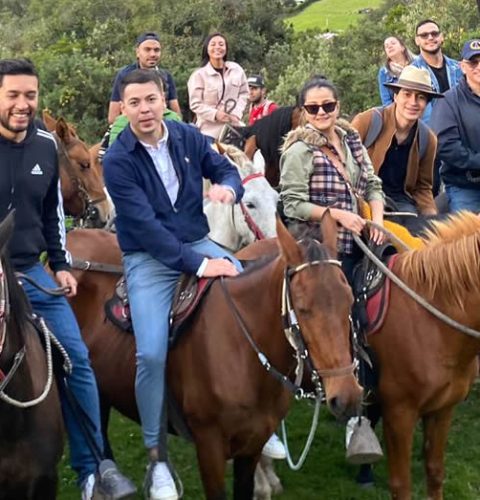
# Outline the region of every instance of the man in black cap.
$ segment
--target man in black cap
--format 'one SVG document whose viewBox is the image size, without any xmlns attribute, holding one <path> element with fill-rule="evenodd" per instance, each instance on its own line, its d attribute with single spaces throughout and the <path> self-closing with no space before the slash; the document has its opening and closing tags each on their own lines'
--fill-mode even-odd
<svg viewBox="0 0 480 500">
<path fill-rule="evenodd" d="M 278 106 L 272 101 L 266 99 L 266 90 L 264 80 L 261 75 L 252 75 L 247 80 L 249 88 L 249 97 L 250 107 L 248 125 L 252 125 L 256 121 L 266 116 L 274 111 Z"/>
<path fill-rule="evenodd" d="M 161 55 L 161 46 L 158 34 L 154 32 L 145 32 L 138 36 L 136 40 L 136 62 L 122 68 L 117 74 L 114 82 L 109 106 L 108 119 L 109 123 L 113 123 L 120 114 L 120 94 L 119 89 L 120 83 L 126 75 L 136 69 L 152 69 L 157 71 L 160 75 L 164 83 L 165 89 L 165 94 L 167 107 L 181 116 L 181 111 L 178 101 L 176 88 L 174 80 L 172 76 L 167 70 L 158 67 Z"/>
<path fill-rule="evenodd" d="M 432 115 L 431 124 L 438 137 L 438 149 L 437 156 L 442 162 L 441 173 L 449 203 L 449 212 L 456 212 L 463 209 L 479 213 L 480 209 L 480 53 L 480 38 L 468 40 L 464 45 L 461 55 L 460 67 L 464 75 L 458 85 L 445 93 L 445 98 L 435 106 Z"/>
</svg>

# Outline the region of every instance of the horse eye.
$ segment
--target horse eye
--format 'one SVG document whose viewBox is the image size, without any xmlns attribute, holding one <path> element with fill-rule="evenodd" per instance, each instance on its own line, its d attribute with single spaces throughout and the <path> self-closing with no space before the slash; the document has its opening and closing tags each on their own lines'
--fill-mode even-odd
<svg viewBox="0 0 480 500">
<path fill-rule="evenodd" d="M 86 163 L 82 163 L 81 162 L 80 167 L 82 170 L 86 170 L 90 168 L 90 165 L 87 161 Z"/>
<path fill-rule="evenodd" d="M 255 204 L 251 202 L 247 202 L 246 204 L 246 208 L 251 209 L 255 209 L 256 207 L 256 205 Z"/>
</svg>

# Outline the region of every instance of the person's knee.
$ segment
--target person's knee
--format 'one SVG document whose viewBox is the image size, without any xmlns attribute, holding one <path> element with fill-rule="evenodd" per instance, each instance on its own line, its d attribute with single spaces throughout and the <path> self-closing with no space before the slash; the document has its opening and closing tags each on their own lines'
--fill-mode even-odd
<svg viewBox="0 0 480 500">
<path fill-rule="evenodd" d="M 137 366 L 142 367 L 150 371 L 164 371 L 166 364 L 166 354 L 161 349 L 148 352 L 137 353 Z"/>
</svg>

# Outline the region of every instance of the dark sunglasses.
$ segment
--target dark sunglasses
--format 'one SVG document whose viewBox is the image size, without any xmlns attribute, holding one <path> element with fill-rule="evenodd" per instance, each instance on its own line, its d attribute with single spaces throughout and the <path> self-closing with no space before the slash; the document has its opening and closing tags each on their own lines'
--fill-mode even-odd
<svg viewBox="0 0 480 500">
<path fill-rule="evenodd" d="M 319 110 L 322 109 L 326 113 L 330 113 L 334 111 L 336 109 L 337 105 L 337 101 L 332 101 L 334 102 L 329 102 L 319 105 L 321 104 L 307 104 L 303 106 L 305 110 L 308 114 L 314 115 L 318 114 Z"/>
<path fill-rule="evenodd" d="M 439 31 L 430 31 L 432 32 L 420 33 L 416 35 L 422 39 L 427 39 L 431 36 L 433 38 L 438 38 L 441 32 Z"/>
<path fill-rule="evenodd" d="M 480 66 L 480 58 L 476 58 L 478 59 L 470 60 L 464 60 L 470 67 L 470 68 L 474 69 L 479 66 Z"/>
</svg>

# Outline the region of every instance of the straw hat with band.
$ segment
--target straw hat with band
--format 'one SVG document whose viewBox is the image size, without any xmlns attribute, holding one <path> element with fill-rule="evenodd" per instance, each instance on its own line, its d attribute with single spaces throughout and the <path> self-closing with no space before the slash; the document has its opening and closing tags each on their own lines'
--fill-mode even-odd
<svg viewBox="0 0 480 500">
<path fill-rule="evenodd" d="M 434 98 L 440 98 L 444 97 L 443 94 L 437 92 L 433 89 L 430 74 L 426 69 L 419 68 L 409 65 L 404 68 L 399 76 L 398 81 L 394 83 L 384 83 L 384 86 L 393 89 L 407 89 L 423 93 L 431 99 Z"/>
</svg>

